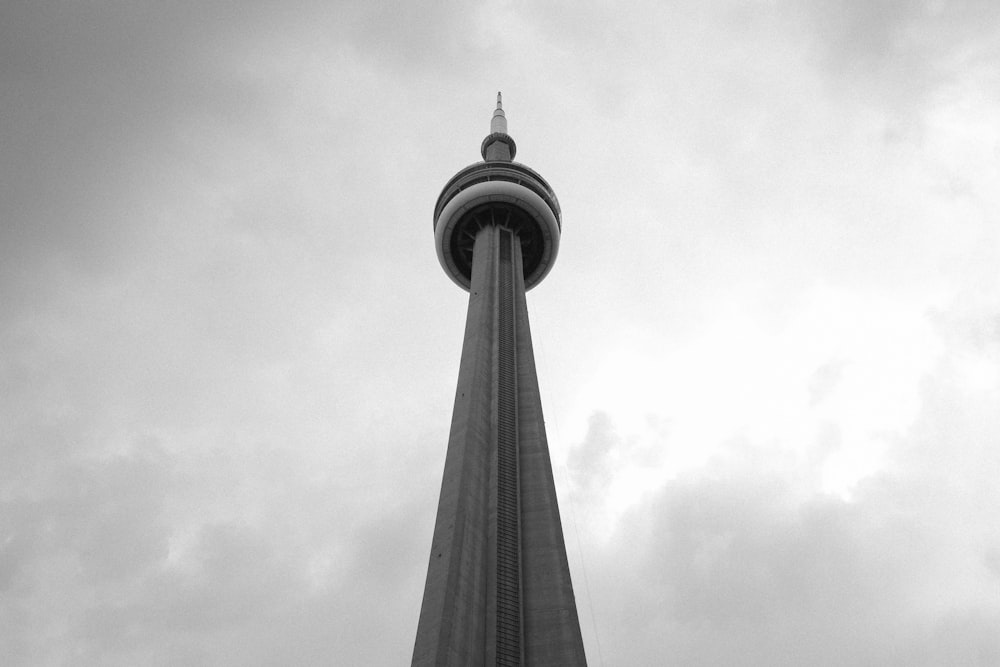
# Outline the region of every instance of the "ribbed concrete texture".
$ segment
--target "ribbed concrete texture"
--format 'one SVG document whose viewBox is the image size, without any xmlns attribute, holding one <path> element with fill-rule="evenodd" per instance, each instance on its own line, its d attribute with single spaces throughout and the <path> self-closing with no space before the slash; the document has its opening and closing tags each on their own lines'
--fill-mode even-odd
<svg viewBox="0 0 1000 667">
<path fill-rule="evenodd" d="M 517 234 L 499 224 L 487 224 L 477 231 L 474 243 L 469 307 L 451 430 L 412 665 L 498 665 L 577 666 L 586 663 L 564 543 L 545 431 L 528 321 L 520 241 Z"/>
</svg>

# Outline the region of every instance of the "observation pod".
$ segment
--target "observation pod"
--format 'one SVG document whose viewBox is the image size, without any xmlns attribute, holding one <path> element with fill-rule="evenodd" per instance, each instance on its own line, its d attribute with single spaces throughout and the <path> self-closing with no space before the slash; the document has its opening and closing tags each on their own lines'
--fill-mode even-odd
<svg viewBox="0 0 1000 667">
<path fill-rule="evenodd" d="M 550 271 L 558 253 L 561 230 L 561 209 L 553 189 L 537 172 L 522 164 L 513 162 L 516 151 L 515 141 L 506 133 L 506 120 L 498 93 L 498 104 L 491 123 L 491 133 L 482 141 L 481 152 L 484 161 L 475 163 L 461 170 L 448 181 L 438 198 L 434 211 L 434 231 L 437 256 L 445 272 L 457 284 L 468 292 L 471 284 L 473 248 L 478 231 L 489 224 L 507 229 L 519 238 L 523 261 L 524 289 L 529 290 L 540 282 Z"/>
</svg>

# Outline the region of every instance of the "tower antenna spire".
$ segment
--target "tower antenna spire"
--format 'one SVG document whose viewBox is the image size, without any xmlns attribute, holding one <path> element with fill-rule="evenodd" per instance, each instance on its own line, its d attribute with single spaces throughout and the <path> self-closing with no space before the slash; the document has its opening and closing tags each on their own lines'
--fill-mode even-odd
<svg viewBox="0 0 1000 667">
<path fill-rule="evenodd" d="M 481 145 L 481 154 L 485 161 L 500 161 L 511 162 L 516 154 L 516 145 L 514 141 L 507 133 L 507 121 L 502 105 L 502 94 L 498 90 L 497 97 L 497 104 L 492 116 L 490 126 L 490 133 L 483 141 Z"/>
<path fill-rule="evenodd" d="M 502 105 L 502 94 L 498 90 L 497 97 L 497 105 L 492 117 L 490 130 L 491 134 L 499 133 L 503 134 L 507 134 L 507 124 L 505 114 Z"/>
</svg>

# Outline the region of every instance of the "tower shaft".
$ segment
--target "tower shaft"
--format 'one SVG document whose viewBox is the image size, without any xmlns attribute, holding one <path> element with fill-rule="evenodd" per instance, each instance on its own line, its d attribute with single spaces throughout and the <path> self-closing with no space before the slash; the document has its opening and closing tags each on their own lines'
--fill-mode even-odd
<svg viewBox="0 0 1000 667">
<path fill-rule="evenodd" d="M 527 314 L 520 237 L 510 229 L 487 223 L 476 234 L 473 249 L 469 306 L 448 449 L 412 665 L 586 665 L 564 542 L 543 420 Z"/>
</svg>

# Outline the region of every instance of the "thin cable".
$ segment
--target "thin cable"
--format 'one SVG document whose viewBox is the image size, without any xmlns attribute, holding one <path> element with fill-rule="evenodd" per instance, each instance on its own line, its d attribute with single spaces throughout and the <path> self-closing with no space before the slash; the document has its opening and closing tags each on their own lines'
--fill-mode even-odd
<svg viewBox="0 0 1000 667">
<path fill-rule="evenodd" d="M 600 640 L 593 604 L 593 597 L 590 590 L 588 574 L 578 528 L 574 503 L 570 493 L 569 500 L 578 549 L 580 553 L 581 565 L 585 586 L 587 593 L 588 603 L 596 645 L 597 645 L 599 660 L 602 667 L 604 666 L 602 646 Z M 563 466 L 564 471 L 566 466 Z"/>
<path fill-rule="evenodd" d="M 593 598 L 590 587 L 585 558 L 577 522 L 576 509 L 572 492 L 567 494 L 570 513 L 572 519 L 585 587 L 587 595 L 588 609 L 590 613 L 595 642 L 597 647 L 600 666 L 604 667 L 603 653 L 593 603 Z M 539 349 L 544 375 L 548 378 L 548 371 L 547 360 L 544 348 L 543 337 L 539 337 Z M 558 422 L 558 410 L 552 409 L 551 416 L 556 438 L 562 443 L 561 432 Z M 564 488 L 570 488 L 570 478 L 568 468 L 563 464 L 559 464 L 558 469 L 565 485 Z M 554 406 L 554 402 L 550 400 L 549 404 Z"/>
</svg>

